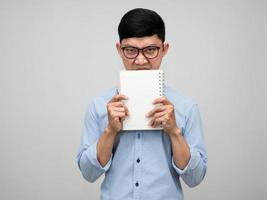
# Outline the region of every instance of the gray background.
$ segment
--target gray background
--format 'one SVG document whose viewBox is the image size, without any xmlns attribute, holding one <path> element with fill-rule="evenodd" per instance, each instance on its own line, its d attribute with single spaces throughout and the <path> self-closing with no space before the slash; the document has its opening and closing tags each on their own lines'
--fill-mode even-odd
<svg viewBox="0 0 267 200">
<path fill-rule="evenodd" d="M 194 98 L 199 104 L 204 126 L 206 143 L 209 159 L 207 176 L 200 186 L 191 189 L 184 185 L 185 199 L 202 199 L 209 200 L 266 199 L 266 147 L 266 103 L 267 99 L 266 88 L 267 5 L 266 1 L 255 0 L 189 1 L 135 1 L 130 3 L 126 1 L 93 1 L 79 0 L 67 1 L 49 0 L 44 1 L 34 0 L 0 0 L 0 159 L 0 199 L 9 200 L 50 199 L 48 200 L 98 199 L 102 177 L 94 184 L 87 183 L 81 176 L 75 161 L 75 157 L 80 139 L 82 123 L 86 105 L 90 97 L 118 84 L 118 73 L 122 65 L 115 48 L 115 43 L 118 39 L 117 26 L 122 15 L 131 8 L 142 7 L 156 10 L 165 20 L 167 33 L 166 37 L 170 45 L 170 49 L 161 67 L 166 72 L 166 82 L 174 88 Z"/>
</svg>

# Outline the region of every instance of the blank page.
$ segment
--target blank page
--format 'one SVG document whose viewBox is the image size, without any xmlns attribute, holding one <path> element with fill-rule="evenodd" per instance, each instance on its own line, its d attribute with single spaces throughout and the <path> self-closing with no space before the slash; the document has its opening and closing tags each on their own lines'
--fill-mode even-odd
<svg viewBox="0 0 267 200">
<path fill-rule="evenodd" d="M 120 93 L 128 96 L 128 100 L 124 101 L 129 110 L 130 116 L 126 118 L 123 124 L 123 130 L 147 130 L 156 129 L 161 130 L 161 127 L 155 128 L 148 126 L 149 120 L 145 115 L 156 106 L 152 102 L 157 98 L 163 95 L 163 74 L 162 70 L 140 70 L 136 71 L 131 70 L 127 71 L 120 71 Z"/>
</svg>

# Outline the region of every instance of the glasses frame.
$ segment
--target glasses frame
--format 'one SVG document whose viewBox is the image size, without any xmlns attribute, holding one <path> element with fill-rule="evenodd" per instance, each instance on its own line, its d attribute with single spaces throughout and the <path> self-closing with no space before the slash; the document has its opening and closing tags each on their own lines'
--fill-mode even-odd
<svg viewBox="0 0 267 200">
<path fill-rule="evenodd" d="M 127 59 L 136 59 L 140 53 L 141 50 L 143 56 L 147 59 L 152 59 L 156 58 L 159 54 L 159 51 L 161 47 L 154 45 L 149 45 L 151 46 L 147 46 L 143 48 L 138 48 L 133 46 L 129 46 L 121 47 L 123 54 Z M 157 48 L 157 54 L 153 57 L 150 58 L 145 55 L 144 52 L 145 49 L 152 48 L 150 47 Z M 134 57 L 127 57 L 125 53 L 125 49 L 128 48 L 132 48 L 138 50 L 138 52 L 136 56 Z"/>
</svg>

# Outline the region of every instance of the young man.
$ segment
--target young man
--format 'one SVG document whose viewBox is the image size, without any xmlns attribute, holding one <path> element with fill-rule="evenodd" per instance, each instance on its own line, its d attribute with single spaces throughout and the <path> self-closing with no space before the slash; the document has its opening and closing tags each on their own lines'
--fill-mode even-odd
<svg viewBox="0 0 267 200">
<path fill-rule="evenodd" d="M 146 116 L 150 118 L 150 125 L 154 127 L 162 125 L 164 130 L 138 131 L 122 131 L 122 123 L 130 112 L 123 102 L 127 97 L 122 94 L 117 94 L 117 88 L 110 89 L 90 102 L 86 113 L 81 142 L 77 158 L 78 164 L 84 178 L 90 182 L 94 181 L 105 172 L 105 179 L 101 186 L 101 200 L 108 200 L 179 200 L 184 198 L 180 182 L 180 176 L 188 186 L 193 187 L 199 184 L 204 179 L 207 163 L 207 158 L 204 145 L 201 121 L 197 105 L 190 99 L 165 86 L 165 96 L 154 100 L 154 104 L 161 105 L 148 112 Z M 120 40 L 116 45 L 119 54 L 126 70 L 142 70 L 159 69 L 163 58 L 167 52 L 170 45 L 165 42 L 165 26 L 161 17 L 153 11 L 145 9 L 135 9 L 126 13 L 121 20 L 118 29 Z"/>
</svg>

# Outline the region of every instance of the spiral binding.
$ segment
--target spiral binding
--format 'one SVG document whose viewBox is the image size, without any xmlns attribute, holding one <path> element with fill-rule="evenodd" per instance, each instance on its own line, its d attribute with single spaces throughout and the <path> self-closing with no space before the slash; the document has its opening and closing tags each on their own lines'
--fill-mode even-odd
<svg viewBox="0 0 267 200">
<path fill-rule="evenodd" d="M 164 96 L 164 72 L 160 70 L 159 73 L 159 96 Z"/>
<path fill-rule="evenodd" d="M 159 95 L 160 97 L 164 96 L 164 72 L 161 70 L 159 70 Z M 158 126 L 161 128 L 163 128 L 163 125 L 161 124 Z"/>
</svg>

